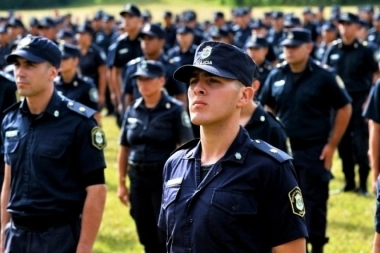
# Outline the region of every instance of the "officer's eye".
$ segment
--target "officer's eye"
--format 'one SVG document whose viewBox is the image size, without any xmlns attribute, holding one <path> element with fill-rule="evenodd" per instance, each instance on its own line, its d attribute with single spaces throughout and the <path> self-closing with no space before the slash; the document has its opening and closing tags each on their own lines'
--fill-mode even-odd
<svg viewBox="0 0 380 253">
<path fill-rule="evenodd" d="M 196 84 L 198 81 L 198 79 L 196 78 L 191 78 L 189 82 L 190 85 Z"/>
<path fill-rule="evenodd" d="M 208 83 L 220 83 L 219 80 L 218 80 L 214 78 L 209 78 L 208 81 Z"/>
</svg>

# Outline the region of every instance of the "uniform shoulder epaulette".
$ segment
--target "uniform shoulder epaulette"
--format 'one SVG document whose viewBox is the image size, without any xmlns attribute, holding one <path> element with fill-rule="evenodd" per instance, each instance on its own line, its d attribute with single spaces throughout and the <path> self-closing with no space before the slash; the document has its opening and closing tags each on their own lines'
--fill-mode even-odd
<svg viewBox="0 0 380 253">
<path fill-rule="evenodd" d="M 77 76 L 78 80 L 79 80 L 86 83 L 94 83 L 92 78 L 87 76 L 79 75 Z"/>
<path fill-rule="evenodd" d="M 67 99 L 67 107 L 71 110 L 87 118 L 91 118 L 96 112 L 96 111 L 80 103 L 70 100 Z"/>
<path fill-rule="evenodd" d="M 184 150 L 193 148 L 198 144 L 200 140 L 199 138 L 194 138 L 196 139 L 193 139 L 187 142 L 180 146 L 171 153 L 171 155 L 175 153 L 180 150 Z"/>
<path fill-rule="evenodd" d="M 276 68 L 280 68 L 286 66 L 288 63 L 286 61 L 282 61 L 284 62 L 281 62 L 277 64 L 276 63 Z"/>
<path fill-rule="evenodd" d="M 4 113 L 5 114 L 13 110 L 15 110 L 15 109 L 20 107 L 21 101 L 20 101 L 16 103 L 11 105 L 11 106 L 7 108 L 3 111 Z"/>
<path fill-rule="evenodd" d="M 337 39 L 335 40 L 330 44 L 335 45 L 337 45 L 343 42 L 342 41 L 341 39 Z"/>
<path fill-rule="evenodd" d="M 130 60 L 127 64 L 127 66 L 131 66 L 140 63 L 143 58 L 144 57 L 140 57 L 136 58 L 132 60 Z"/>
<path fill-rule="evenodd" d="M 118 42 L 127 38 L 128 34 L 126 33 L 120 35 L 119 36 L 116 41 Z"/>
<path fill-rule="evenodd" d="M 292 160 L 293 158 L 286 153 L 269 144 L 264 141 L 260 140 L 252 140 L 253 145 L 258 149 L 264 153 L 270 156 L 276 160 L 281 163 L 288 160 Z"/>
<path fill-rule="evenodd" d="M 0 71 L 0 76 L 6 79 L 11 82 L 15 82 L 15 81 L 14 77 L 10 74 L 6 72 L 2 71 Z"/>
<path fill-rule="evenodd" d="M 181 60 L 182 59 L 178 56 L 176 56 L 171 58 L 170 57 L 169 62 L 170 64 L 177 63 L 179 63 Z"/>
</svg>

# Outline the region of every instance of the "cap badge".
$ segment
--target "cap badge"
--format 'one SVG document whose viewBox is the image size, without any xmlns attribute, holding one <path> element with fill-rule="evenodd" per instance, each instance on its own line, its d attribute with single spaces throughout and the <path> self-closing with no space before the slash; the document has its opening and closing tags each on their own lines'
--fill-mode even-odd
<svg viewBox="0 0 380 253">
<path fill-rule="evenodd" d="M 204 48 L 203 49 L 200 56 L 202 58 L 200 59 L 204 59 L 210 56 L 212 51 L 212 47 L 208 46 Z"/>
<path fill-rule="evenodd" d="M 258 42 L 257 41 L 257 37 L 256 36 L 252 36 L 251 38 L 251 42 L 254 43 Z"/>
<path fill-rule="evenodd" d="M 64 51 L 65 41 L 63 40 L 61 40 L 59 44 L 59 49 L 60 51 Z"/>
<path fill-rule="evenodd" d="M 151 28 L 150 24 L 146 24 L 143 29 L 143 32 L 148 32 L 152 29 Z"/>
<path fill-rule="evenodd" d="M 294 36 L 293 32 L 288 32 L 287 37 L 287 39 L 291 40 L 295 37 Z"/>
<path fill-rule="evenodd" d="M 149 70 L 148 69 L 147 62 L 145 61 L 141 61 L 140 66 L 141 69 L 145 71 Z"/>
<path fill-rule="evenodd" d="M 33 41 L 32 40 L 30 37 L 26 37 L 20 41 L 18 45 L 18 48 L 29 48 L 29 44 Z"/>
</svg>

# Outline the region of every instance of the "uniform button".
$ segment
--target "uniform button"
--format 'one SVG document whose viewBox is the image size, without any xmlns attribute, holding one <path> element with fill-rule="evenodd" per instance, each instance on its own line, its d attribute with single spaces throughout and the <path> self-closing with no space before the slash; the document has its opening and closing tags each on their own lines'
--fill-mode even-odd
<svg viewBox="0 0 380 253">
<path fill-rule="evenodd" d="M 236 206 L 232 206 L 232 210 L 235 211 L 236 210 Z"/>
<path fill-rule="evenodd" d="M 189 219 L 189 223 L 193 223 L 193 219 Z"/>
<path fill-rule="evenodd" d="M 193 249 L 189 248 L 188 247 L 187 252 L 191 253 L 189 252 L 192 252 L 192 250 Z"/>
<path fill-rule="evenodd" d="M 256 143 L 260 143 L 260 141 L 259 140 L 255 140 Z"/>
</svg>

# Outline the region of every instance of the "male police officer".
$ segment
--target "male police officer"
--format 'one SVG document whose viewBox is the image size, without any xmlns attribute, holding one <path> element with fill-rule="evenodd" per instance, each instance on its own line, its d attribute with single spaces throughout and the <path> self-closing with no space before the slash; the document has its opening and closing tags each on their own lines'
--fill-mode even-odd
<svg viewBox="0 0 380 253">
<path fill-rule="evenodd" d="M 200 141 L 196 139 L 183 146 L 169 158 L 165 165 L 164 174 L 164 186 L 159 225 L 167 234 L 167 251 L 172 253 L 183 252 L 211 253 L 222 252 L 271 252 L 272 248 L 277 253 L 291 252 L 296 253 L 305 253 L 305 238 L 307 233 L 303 217 L 305 213 L 301 192 L 297 185 L 296 176 L 290 157 L 281 151 L 260 140 L 251 140 L 245 129 L 239 126 L 241 108 L 252 101 L 253 95 L 252 85 L 256 66 L 248 55 L 238 48 L 229 44 L 211 41 L 202 43 L 198 48 L 192 65 L 183 66 L 175 72 L 174 77 L 179 81 L 188 83 L 189 108 L 192 122 L 199 125 L 201 132 Z"/>
<path fill-rule="evenodd" d="M 359 164 L 359 187 L 358 191 L 360 195 L 368 196 L 367 183 L 370 167 L 367 153 L 368 151 L 368 127 L 362 115 L 362 110 L 372 84 L 374 74 L 378 72 L 378 66 L 371 49 L 363 45 L 357 40 L 356 35 L 359 28 L 359 18 L 355 15 L 351 13 L 344 13 L 340 16 L 338 28 L 342 39 L 336 41 L 326 52 L 324 56 L 323 63 L 335 68 L 336 73 L 341 77 L 348 92 L 352 100 L 352 104 L 353 110 L 349 125 L 338 147 L 339 154 L 342 160 L 342 165 L 345 178 L 345 184 L 342 191 L 352 191 L 356 189 L 355 178 L 355 164 Z"/>
<path fill-rule="evenodd" d="M 7 57 L 7 62 L 15 64 L 15 76 L 18 93 L 26 98 L 22 101 L 9 108 L 3 121 L 1 135 L 4 140 L 5 172 L 1 202 L 1 214 L 2 236 L 1 250 L 7 252 L 91 252 L 100 224 L 105 203 L 106 193 L 104 174 L 105 162 L 102 150 L 106 145 L 104 133 L 97 125 L 92 116 L 96 112 L 78 103 L 64 99 L 55 91 L 53 81 L 57 74 L 61 59 L 61 53 L 56 45 L 46 38 L 28 36 L 21 40 L 16 50 Z"/>
<path fill-rule="evenodd" d="M 350 99 L 341 83 L 337 83 L 338 78 L 319 66 L 311 60 L 309 55 L 313 46 L 310 32 L 302 28 L 296 28 L 289 31 L 286 38 L 281 44 L 284 48 L 285 63 L 270 73 L 263 88 L 260 99 L 263 105 L 275 113 L 284 125 L 290 142 L 300 186 L 305 198 L 306 218 L 309 235 L 308 241 L 312 246 L 312 253 L 322 253 L 324 244 L 329 240 L 325 235 L 326 231 L 327 207 L 329 181 L 332 177 L 330 172 L 334 150 L 337 146 L 347 126 L 351 112 Z M 333 127 L 331 127 L 331 110 L 335 110 L 336 114 Z"/>
</svg>

